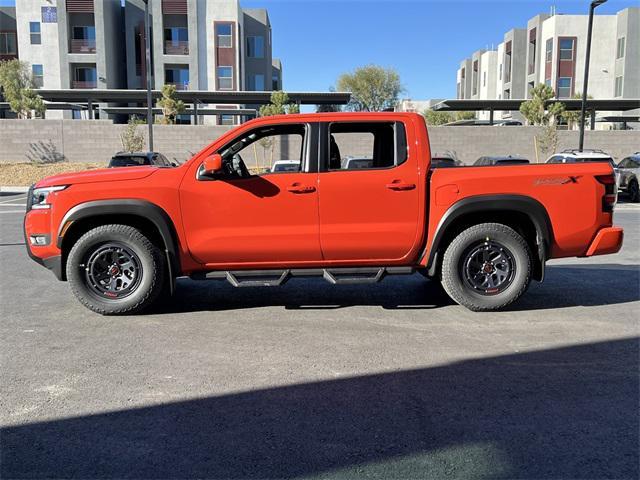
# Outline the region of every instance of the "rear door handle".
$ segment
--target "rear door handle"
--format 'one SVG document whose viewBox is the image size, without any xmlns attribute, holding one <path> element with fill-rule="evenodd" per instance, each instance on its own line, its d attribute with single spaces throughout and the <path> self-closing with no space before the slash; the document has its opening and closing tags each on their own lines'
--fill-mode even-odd
<svg viewBox="0 0 640 480">
<path fill-rule="evenodd" d="M 292 193 L 310 193 L 315 192 L 316 188 L 313 186 L 309 186 L 303 185 L 297 182 L 296 182 L 286 188 L 288 189 L 286 190 Z"/>
<path fill-rule="evenodd" d="M 411 183 L 404 183 L 400 180 L 395 180 L 391 183 L 386 185 L 386 188 L 397 191 L 411 190 L 415 188 L 416 186 L 415 184 Z"/>
</svg>

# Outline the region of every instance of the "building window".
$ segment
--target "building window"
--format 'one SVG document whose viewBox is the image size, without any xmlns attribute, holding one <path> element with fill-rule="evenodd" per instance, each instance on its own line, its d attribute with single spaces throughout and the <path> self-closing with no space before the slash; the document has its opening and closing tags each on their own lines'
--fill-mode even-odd
<svg viewBox="0 0 640 480">
<path fill-rule="evenodd" d="M 546 42 L 545 53 L 545 61 L 548 62 L 552 62 L 553 43 L 553 39 L 549 38 Z"/>
<path fill-rule="evenodd" d="M 247 80 L 248 86 L 247 84 L 247 89 L 251 91 L 265 91 L 265 78 L 263 74 L 256 74 L 254 75 L 250 75 Z"/>
<path fill-rule="evenodd" d="M 221 23 L 216 25 L 216 36 L 217 40 L 216 42 L 218 48 L 232 48 L 232 23 Z"/>
<path fill-rule="evenodd" d="M 234 125 L 235 123 L 234 115 L 228 114 L 221 114 L 223 115 L 219 115 L 219 125 Z"/>
<path fill-rule="evenodd" d="M 573 60 L 574 43 L 574 39 L 560 39 L 560 44 L 559 42 L 560 48 L 559 57 L 561 61 L 564 60 Z"/>
<path fill-rule="evenodd" d="M 571 98 L 571 89 L 572 77 L 560 77 L 558 80 L 556 96 L 558 98 Z"/>
<path fill-rule="evenodd" d="M 174 85 L 177 90 L 187 90 L 189 85 L 189 71 L 188 66 L 174 66 L 165 68 L 165 83 Z"/>
<path fill-rule="evenodd" d="M 72 30 L 71 48 L 70 53 L 96 53 L 96 47 L 95 26 L 74 26 Z"/>
<path fill-rule="evenodd" d="M 472 95 L 476 95 L 477 94 L 478 84 L 478 62 L 477 60 L 473 62 L 472 75 Z"/>
<path fill-rule="evenodd" d="M 31 22 L 29 23 L 30 29 L 30 43 L 33 45 L 37 45 L 41 44 L 41 26 L 40 22 Z"/>
<path fill-rule="evenodd" d="M 508 41 L 505 45 L 504 64 L 504 79 L 505 83 L 511 83 L 512 54 L 512 42 Z"/>
<path fill-rule="evenodd" d="M 536 38 L 537 30 L 538 29 L 534 28 L 529 31 L 529 47 L 528 51 L 529 61 L 528 70 L 528 74 L 532 74 L 535 72 L 536 56 L 537 51 L 536 46 Z"/>
<path fill-rule="evenodd" d="M 617 76 L 615 79 L 615 92 L 614 96 L 617 97 L 621 97 L 623 92 L 623 76 Z"/>
<path fill-rule="evenodd" d="M 17 38 L 15 32 L 0 32 L 0 55 L 17 55 Z"/>
<path fill-rule="evenodd" d="M 272 77 L 272 90 L 276 91 L 280 89 L 280 83 L 278 74 L 273 74 Z"/>
<path fill-rule="evenodd" d="M 32 75 L 34 86 L 37 88 L 42 88 L 43 86 L 44 81 L 43 70 L 43 65 L 41 64 L 33 64 L 32 67 Z"/>
<path fill-rule="evenodd" d="M 184 27 L 168 27 L 164 29 L 164 53 L 171 55 L 189 55 L 188 29 Z"/>
<path fill-rule="evenodd" d="M 89 66 L 78 66 L 73 68 L 73 88 L 83 89 L 90 88 L 96 88 L 97 84 L 97 72 L 95 67 Z"/>
<path fill-rule="evenodd" d="M 503 97 L 505 100 L 510 99 L 510 90 L 508 89 L 504 91 L 504 95 Z"/>
<path fill-rule="evenodd" d="M 483 87 L 486 86 L 486 77 L 487 73 L 485 70 L 483 73 Z"/>
<path fill-rule="evenodd" d="M 246 38 L 247 42 L 247 58 L 264 58 L 264 37 L 260 36 L 250 36 Z"/>
<path fill-rule="evenodd" d="M 617 59 L 623 58 L 625 55 L 625 37 L 621 37 L 617 39 L 617 43 L 616 58 Z"/>
<path fill-rule="evenodd" d="M 502 63 L 500 63 L 499 66 L 499 80 L 502 80 Z"/>
<path fill-rule="evenodd" d="M 547 79 L 545 79 L 545 85 L 550 87 L 551 85 L 551 79 L 549 78 Z"/>
<path fill-rule="evenodd" d="M 217 68 L 218 88 L 221 90 L 231 90 L 233 87 L 233 66 L 220 66 Z"/>
</svg>

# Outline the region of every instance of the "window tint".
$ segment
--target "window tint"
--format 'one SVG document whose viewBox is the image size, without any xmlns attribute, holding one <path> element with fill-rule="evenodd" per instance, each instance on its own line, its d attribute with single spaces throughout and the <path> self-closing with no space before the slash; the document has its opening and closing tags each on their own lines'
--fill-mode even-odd
<svg viewBox="0 0 640 480">
<path fill-rule="evenodd" d="M 260 36 L 248 36 L 247 39 L 247 57 L 252 58 L 264 58 L 264 37 Z"/>
<path fill-rule="evenodd" d="M 405 162 L 407 158 L 407 147 L 404 126 L 401 122 L 380 122 L 358 123 L 345 122 L 329 124 L 328 170 L 335 170 L 372 169 L 387 168 L 399 165 Z"/>
<path fill-rule="evenodd" d="M 217 47 L 224 48 L 232 48 L 232 25 L 229 23 L 221 23 L 216 25 Z"/>
<path fill-rule="evenodd" d="M 561 39 L 559 44 L 560 48 L 560 60 L 573 60 L 573 53 L 574 39 Z"/>
<path fill-rule="evenodd" d="M 621 37 L 617 39 L 617 43 L 616 58 L 617 59 L 623 58 L 625 55 L 625 37 Z"/>
<path fill-rule="evenodd" d="M 41 64 L 33 64 L 32 67 L 32 75 L 34 86 L 37 88 L 42 88 L 43 86 L 43 65 Z"/>
<path fill-rule="evenodd" d="M 253 130 L 223 147 L 220 152 L 223 158 L 227 172 L 230 176 L 241 177 L 251 174 L 282 173 L 300 172 L 303 164 L 304 141 L 306 132 L 306 126 L 301 124 L 294 124 L 290 125 L 278 125 L 263 127 Z"/>
<path fill-rule="evenodd" d="M 571 95 L 571 91 L 572 77 L 561 77 L 558 79 L 557 98 L 569 98 Z"/>
<path fill-rule="evenodd" d="M 41 44 L 41 26 L 39 22 L 31 22 L 29 23 L 30 29 L 30 43 L 35 45 L 36 44 Z"/>
<path fill-rule="evenodd" d="M 233 67 L 229 66 L 222 66 L 217 68 L 218 84 L 219 89 L 224 90 L 229 90 L 233 88 Z"/>
</svg>

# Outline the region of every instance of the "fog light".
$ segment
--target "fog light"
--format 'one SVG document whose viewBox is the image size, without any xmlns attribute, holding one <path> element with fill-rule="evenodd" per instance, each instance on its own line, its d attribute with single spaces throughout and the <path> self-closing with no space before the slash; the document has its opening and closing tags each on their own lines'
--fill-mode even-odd
<svg viewBox="0 0 640 480">
<path fill-rule="evenodd" d="M 31 245 L 38 246 L 43 246 L 48 245 L 49 241 L 49 236 L 47 235 L 30 235 L 30 239 Z"/>
</svg>

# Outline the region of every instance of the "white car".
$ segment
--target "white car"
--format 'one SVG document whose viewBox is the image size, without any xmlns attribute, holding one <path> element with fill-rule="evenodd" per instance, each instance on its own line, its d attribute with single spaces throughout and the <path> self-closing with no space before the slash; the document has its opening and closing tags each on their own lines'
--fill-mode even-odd
<svg viewBox="0 0 640 480">
<path fill-rule="evenodd" d="M 612 167 L 616 167 L 612 156 L 601 150 L 593 149 L 583 149 L 583 151 L 579 151 L 578 149 L 568 149 L 551 156 L 547 159 L 546 163 L 570 163 L 593 162 L 608 162 Z"/>
<path fill-rule="evenodd" d="M 636 203 L 640 202 L 640 190 L 639 186 L 640 174 L 640 152 L 636 152 L 636 153 L 625 158 L 619 162 L 615 169 L 618 183 L 618 187 L 620 191 L 628 194 L 630 201 Z"/>
<path fill-rule="evenodd" d="M 300 160 L 279 160 L 274 162 L 269 172 L 300 172 Z"/>
</svg>

